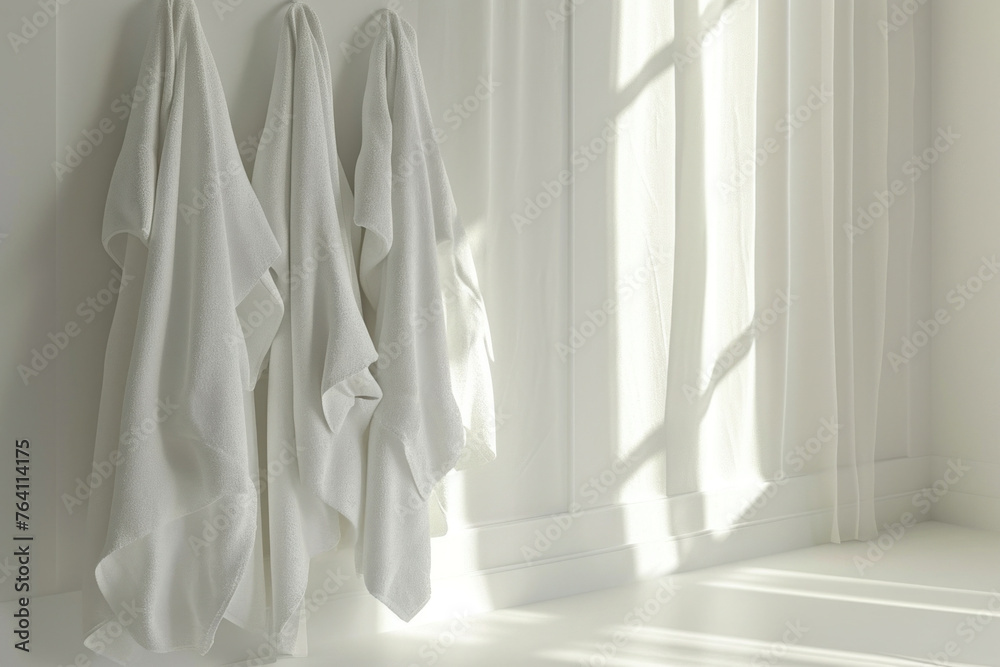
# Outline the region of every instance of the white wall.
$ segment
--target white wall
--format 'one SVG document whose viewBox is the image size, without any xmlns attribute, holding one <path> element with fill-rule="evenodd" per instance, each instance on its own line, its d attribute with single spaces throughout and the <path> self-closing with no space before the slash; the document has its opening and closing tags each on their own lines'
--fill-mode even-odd
<svg viewBox="0 0 1000 667">
<path fill-rule="evenodd" d="M 565 21 L 558 20 L 560 0 L 403 0 L 402 14 L 416 25 L 434 116 L 440 119 L 492 66 L 503 83 L 485 110 L 463 122 L 442 147 L 473 242 L 494 333 L 500 455 L 490 467 L 458 477 L 452 485 L 454 519 L 450 535 L 434 542 L 435 596 L 423 619 L 562 595 L 674 570 L 827 541 L 830 509 L 815 502 L 809 478 L 795 481 L 743 528 L 722 535 L 706 522 L 706 505 L 730 506 L 761 491 L 758 487 L 668 494 L 662 432 L 669 325 L 645 321 L 655 306 L 669 308 L 672 280 L 669 262 L 655 268 L 607 325 L 598 327 L 574 355 L 561 355 L 557 348 L 646 261 L 649 242 L 671 252 L 674 220 L 673 3 L 651 0 L 582 3 Z M 108 284 L 113 266 L 99 243 L 104 198 L 124 129 L 116 100 L 133 88 L 154 6 L 144 0 L 115 0 L 96 4 L 72 1 L 19 52 L 0 53 L 3 90 L 2 232 L 9 234 L 0 245 L 1 368 L 9 369 L 0 387 L 0 419 L 6 439 L 29 438 L 34 449 L 32 519 L 37 538 L 34 571 L 37 595 L 73 589 L 81 573 L 74 551 L 83 534 L 83 507 L 68 512 L 63 500 L 89 472 L 110 308 L 85 323 L 76 307 Z M 238 143 L 257 135 L 265 116 L 282 6 L 277 0 L 245 1 L 220 17 L 209 0 L 197 1 L 220 70 Z M 368 52 L 347 60 L 339 48 L 381 3 L 376 0 L 313 0 L 326 32 L 334 71 L 338 140 L 350 174 L 359 148 L 359 112 Z M 573 150 L 599 136 L 608 120 L 623 117 L 631 129 L 522 233 L 512 227 L 510 216 L 572 162 Z M 922 435 L 888 431 L 881 436 L 893 443 L 879 474 L 882 515 L 897 517 L 924 476 Z M 397 623 L 352 581 L 319 615 L 327 637 L 392 627 Z M 82 332 L 26 387 L 15 368 L 72 321 Z M 114 127 L 72 173 L 56 180 L 51 164 L 107 118 Z M 33 0 L 13 0 L 0 7 L 0 27 L 14 31 L 37 8 Z M 313 586 L 321 586 L 328 567 L 350 569 L 349 552 L 317 561 Z M 513 138 L 504 133 L 514 114 L 524 115 L 525 134 Z M 477 47 L 491 21 L 498 24 L 491 49 Z M 523 23 L 522 43 L 512 43 L 502 27 Z M 10 474 L 0 478 L 0 499 L 13 497 Z M 492 172 L 476 161 L 489 140 Z M 614 462 L 629 453 L 634 461 L 624 473 Z M 469 57 L 454 57 L 464 38 L 469 41 Z M 613 480 L 606 491 L 595 492 L 602 475 Z M 919 252 L 930 253 L 926 236 L 915 240 Z M 526 89 L 533 95 L 527 106 L 516 95 Z M 549 546 L 537 536 L 547 533 L 559 535 Z M 579 506 L 565 529 L 566 513 Z M 924 32 L 929 17 L 917 16 Z"/>
<path fill-rule="evenodd" d="M 1000 43 L 995 39 L 1000 21 L 1000 3 L 989 0 L 934 0 L 933 5 L 933 126 L 951 127 L 962 137 L 936 167 L 933 176 L 933 299 L 936 306 L 948 310 L 953 319 L 933 341 L 933 441 L 939 469 L 948 458 L 959 458 L 972 468 L 961 488 L 949 493 L 938 505 L 935 518 L 977 527 L 1000 529 L 1000 356 L 997 345 L 1000 335 L 1000 280 L 987 280 L 970 300 L 956 290 L 976 277 L 984 258 L 1000 257 L 1000 140 L 996 111 L 1000 106 L 1000 77 L 996 66 L 1000 58 Z M 974 279 L 971 289 L 980 288 Z"/>
</svg>

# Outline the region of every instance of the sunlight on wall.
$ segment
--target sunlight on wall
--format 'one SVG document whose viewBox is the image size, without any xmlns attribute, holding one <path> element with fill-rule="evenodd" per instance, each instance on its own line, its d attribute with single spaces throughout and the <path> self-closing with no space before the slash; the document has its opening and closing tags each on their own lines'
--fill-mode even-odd
<svg viewBox="0 0 1000 667">
<path fill-rule="evenodd" d="M 619 453 L 642 451 L 642 462 L 622 490 L 622 500 L 637 500 L 657 479 L 659 459 L 648 456 L 650 445 L 692 448 L 682 455 L 696 460 L 697 489 L 710 493 L 735 486 L 754 485 L 760 480 L 756 443 L 755 369 L 751 331 L 756 314 L 754 274 L 754 192 L 752 176 L 739 182 L 733 166 L 754 156 L 756 138 L 755 80 L 756 68 L 756 3 L 751 0 L 700 2 L 698 19 L 682 29 L 675 25 L 674 4 L 653 0 L 619 3 L 616 86 L 621 100 L 618 122 L 620 140 L 614 146 L 611 247 L 615 248 L 611 279 L 617 296 L 614 347 L 617 389 L 617 444 Z M 700 198 L 704 219 L 684 222 L 704 226 L 704 273 L 690 278 L 705 291 L 701 313 L 699 372 L 687 379 L 694 400 L 669 409 L 701 411 L 692 442 L 665 443 L 663 433 L 674 282 L 674 231 L 678 197 Z M 678 151 L 696 151 L 702 174 L 697 188 L 681 193 L 675 190 Z M 733 513 L 727 503 L 706 505 L 705 526 L 727 527 Z M 677 138 L 678 113 L 698 114 L 695 136 Z M 679 99 L 678 76 L 696 85 L 679 90 L 699 90 L 700 99 Z"/>
<path fill-rule="evenodd" d="M 704 299 L 701 338 L 701 373 L 694 386 L 704 397 L 705 410 L 699 428 L 697 459 L 699 489 L 707 492 L 758 481 L 756 367 L 753 349 L 753 324 L 758 307 L 755 303 L 755 197 L 753 176 L 742 177 L 733 167 L 753 159 L 756 148 L 756 2 L 741 0 L 729 3 L 713 2 L 681 42 L 685 68 L 680 76 L 698 77 L 701 91 L 704 185 Z M 726 526 L 730 517 L 721 505 L 707 504 L 705 520 L 708 526 Z"/>
<path fill-rule="evenodd" d="M 622 103 L 618 117 L 619 139 L 614 148 L 611 163 L 612 246 L 615 252 L 611 264 L 612 299 L 616 301 L 614 355 L 617 374 L 618 455 L 633 452 L 662 427 L 665 407 L 668 338 L 673 266 L 675 109 L 673 62 L 668 50 L 674 39 L 673 7 L 662 0 L 642 0 L 619 3 L 618 65 L 616 87 Z M 625 498 L 662 487 L 659 457 L 644 457 L 621 493 Z"/>
</svg>

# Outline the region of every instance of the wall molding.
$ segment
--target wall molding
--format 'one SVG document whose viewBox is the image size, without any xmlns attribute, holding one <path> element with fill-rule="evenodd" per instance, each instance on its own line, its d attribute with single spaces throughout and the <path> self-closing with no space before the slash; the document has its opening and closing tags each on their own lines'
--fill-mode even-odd
<svg viewBox="0 0 1000 667">
<path fill-rule="evenodd" d="M 824 504 L 823 488 L 812 475 L 792 479 L 753 516 L 730 527 L 710 520 L 747 498 L 746 490 L 689 494 L 669 499 L 593 508 L 580 512 L 565 529 L 556 520 L 556 515 L 455 530 L 434 541 L 433 598 L 411 624 L 421 624 L 623 585 L 660 576 L 829 543 L 834 511 Z M 353 578 L 310 615 L 310 623 L 316 625 L 316 632 L 349 638 L 407 627 L 365 591 L 362 582 Z M 912 498 L 929 484 L 930 457 L 913 457 L 877 462 L 874 468 L 878 485 L 875 506 L 879 527 L 893 523 L 909 511 L 919 522 L 933 517 L 916 512 Z M 345 550 L 314 566 L 309 590 L 319 587 L 329 571 L 352 572 L 353 552 Z M 554 525 L 563 532 L 538 558 L 526 560 L 521 550 Z M 840 511 L 856 511 L 856 504 L 842 504 Z"/>
</svg>

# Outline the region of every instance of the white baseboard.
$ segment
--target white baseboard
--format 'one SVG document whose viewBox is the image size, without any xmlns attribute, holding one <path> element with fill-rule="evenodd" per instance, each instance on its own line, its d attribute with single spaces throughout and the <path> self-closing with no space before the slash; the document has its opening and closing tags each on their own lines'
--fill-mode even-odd
<svg viewBox="0 0 1000 667">
<path fill-rule="evenodd" d="M 725 518 L 732 516 L 732 507 L 741 508 L 754 493 L 697 493 L 657 501 L 596 508 L 568 517 L 573 521 L 560 524 L 550 517 L 454 531 L 434 541 L 433 599 L 410 624 L 420 624 L 598 590 L 673 573 L 829 543 L 834 512 L 824 506 L 830 494 L 812 477 L 792 478 L 751 517 L 729 528 Z M 399 629 L 405 625 L 366 593 L 361 582 L 353 579 L 310 615 L 310 632 L 349 637 Z M 932 518 L 915 510 L 913 496 L 927 484 L 929 461 L 924 457 L 878 462 L 875 471 L 879 484 L 875 510 L 879 526 L 893 522 L 909 511 L 919 521 Z M 352 552 L 344 551 L 316 564 L 310 587 L 320 587 L 327 571 L 351 572 Z M 534 547 L 539 534 L 545 535 L 547 528 L 555 539 L 537 558 L 525 559 L 522 546 Z M 845 504 L 840 511 L 853 511 L 854 507 Z"/>
<path fill-rule="evenodd" d="M 981 530 L 1000 531 L 1000 464 L 956 457 L 949 458 L 937 456 L 932 458 L 932 477 L 939 485 L 937 491 L 929 497 L 934 500 L 931 516 L 933 520 Z M 963 474 L 961 480 L 954 484 L 940 484 L 950 464 L 958 461 L 962 463 Z"/>
</svg>

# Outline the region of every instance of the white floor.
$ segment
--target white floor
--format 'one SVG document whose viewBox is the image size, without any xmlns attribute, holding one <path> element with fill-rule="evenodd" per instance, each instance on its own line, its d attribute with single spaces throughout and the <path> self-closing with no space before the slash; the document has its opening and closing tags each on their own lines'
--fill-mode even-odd
<svg viewBox="0 0 1000 667">
<path fill-rule="evenodd" d="M 310 631 L 311 658 L 281 662 L 304 667 L 430 667 L 637 666 L 821 665 L 844 666 L 887 665 L 1000 665 L 1000 606 L 1000 556 L 1000 533 L 975 531 L 941 523 L 918 524 L 897 538 L 882 537 L 883 551 L 870 551 L 866 543 L 827 545 L 678 575 L 650 582 L 375 635 L 362 640 L 324 644 L 324 637 Z M 78 658 L 78 595 L 36 599 L 33 662 L 11 654 L 9 639 L 0 649 L 0 665 L 72 665 Z M 176 656 L 155 665 L 205 664 Z M 42 620 L 63 632 L 40 627 Z"/>
</svg>

